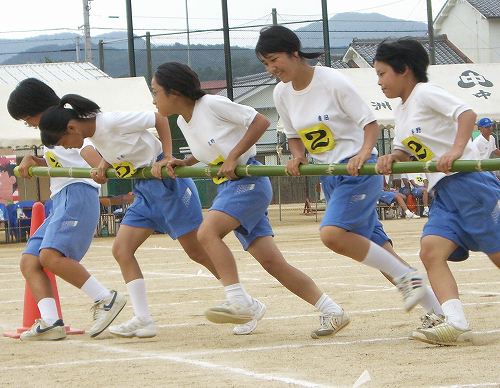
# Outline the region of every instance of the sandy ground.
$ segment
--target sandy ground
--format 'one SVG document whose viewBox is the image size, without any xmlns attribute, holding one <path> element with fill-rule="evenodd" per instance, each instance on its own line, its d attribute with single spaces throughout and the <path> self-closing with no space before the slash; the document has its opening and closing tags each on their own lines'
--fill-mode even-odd
<svg viewBox="0 0 500 388">
<path fill-rule="evenodd" d="M 227 238 L 235 253 L 242 281 L 249 292 L 267 304 L 267 312 L 254 334 L 247 336 L 233 336 L 231 325 L 215 325 L 205 320 L 203 312 L 223 299 L 223 288 L 209 274 L 187 258 L 178 243 L 162 235 L 154 235 L 139 250 L 137 255 L 146 279 L 151 309 L 159 330 L 157 337 L 143 340 L 115 338 L 107 332 L 93 340 L 87 334 L 70 336 L 65 341 L 24 343 L 10 338 L 0 338 L 0 387 L 223 387 L 274 387 L 295 386 L 306 387 L 351 386 L 362 376 L 370 378 L 362 387 L 485 386 L 500 386 L 500 328 L 498 322 L 500 310 L 500 280 L 498 271 L 484 254 L 474 254 L 464 263 L 452 263 L 452 269 L 458 281 L 466 312 L 474 330 L 477 345 L 462 347 L 436 347 L 409 340 L 407 335 L 419 325 L 422 310 L 419 306 L 410 313 L 403 312 L 400 294 L 377 271 L 330 252 L 320 243 L 316 218 L 298 214 L 295 221 L 274 222 L 277 242 L 288 261 L 311 276 L 319 286 L 345 308 L 353 318 L 351 324 L 336 336 L 313 341 L 308 333 L 318 325 L 318 314 L 312 306 L 292 294 L 266 273 L 249 254 L 242 250 L 233 236 Z M 0 250 L 0 328 L 2 332 L 20 327 L 22 321 L 24 284 L 17 265 L 23 245 L 1 245 Z M 126 293 L 119 269 L 111 254 L 112 238 L 97 238 L 93 243 L 83 263 L 102 282 L 109 287 Z M 383 222 L 400 255 L 419 269 L 423 268 L 418 257 L 419 235 L 425 220 L 391 220 Z M 58 288 L 65 322 L 73 328 L 90 328 L 90 302 L 81 291 L 58 279 Z M 133 316 L 129 302 L 116 321 L 121 322 Z"/>
</svg>

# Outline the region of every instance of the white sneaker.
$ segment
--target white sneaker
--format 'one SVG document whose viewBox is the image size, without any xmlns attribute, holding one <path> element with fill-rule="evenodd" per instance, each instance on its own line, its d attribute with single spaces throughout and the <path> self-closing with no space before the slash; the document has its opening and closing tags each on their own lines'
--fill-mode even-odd
<svg viewBox="0 0 500 388">
<path fill-rule="evenodd" d="M 105 330 L 113 321 L 122 310 L 127 302 L 126 297 L 112 290 L 110 296 L 97 302 L 92 306 L 91 310 L 93 314 L 93 319 L 94 323 L 89 332 L 90 337 L 94 338 Z"/>
<path fill-rule="evenodd" d="M 472 344 L 473 337 L 470 329 L 459 329 L 447 322 L 443 322 L 430 328 L 420 328 L 413 332 L 411 338 L 423 342 L 431 344 L 447 346 L 467 345 Z"/>
<path fill-rule="evenodd" d="M 405 213 L 406 219 L 419 219 L 420 217 L 420 216 L 414 213 L 409 210 L 406 210 Z"/>
<path fill-rule="evenodd" d="M 335 334 L 350 323 L 350 319 L 348 315 L 343 311 L 341 313 L 335 314 L 320 314 L 320 327 L 317 329 L 311 332 L 311 337 L 314 339 L 319 339 L 320 337 L 327 336 Z"/>
<path fill-rule="evenodd" d="M 422 216 L 424 217 L 428 217 L 429 215 L 429 210 L 428 208 L 424 208 L 423 213 L 422 211 Z"/>
<path fill-rule="evenodd" d="M 408 312 L 414 308 L 420 301 L 424 296 L 426 292 L 425 283 L 423 277 L 416 271 L 411 271 L 397 278 L 394 278 L 394 282 L 401 293 L 403 297 L 405 310 Z"/>
<path fill-rule="evenodd" d="M 57 340 L 61 340 L 66 338 L 66 332 L 62 318 L 53 323 L 55 324 L 49 325 L 42 319 L 37 319 L 34 323 L 30 329 L 24 332 L 20 336 L 20 340 L 25 341 L 34 341 Z"/>
<path fill-rule="evenodd" d="M 208 320 L 214 323 L 226 323 L 241 324 L 249 322 L 254 319 L 254 313 L 252 310 L 252 306 L 244 306 L 238 303 L 232 303 L 228 301 L 224 301 L 221 305 L 214 307 L 210 308 L 205 311 L 205 315 Z"/>
<path fill-rule="evenodd" d="M 233 334 L 238 335 L 247 335 L 252 333 L 257 327 L 258 321 L 262 319 L 266 311 L 266 307 L 263 303 L 256 299 L 253 299 L 253 304 L 252 309 L 254 312 L 254 318 L 250 321 L 244 324 L 233 327 Z"/>
<path fill-rule="evenodd" d="M 129 337 L 148 338 L 156 336 L 156 328 L 155 324 L 153 320 L 144 320 L 138 317 L 134 316 L 133 318 L 121 324 L 109 327 L 109 331 L 113 334 L 117 336 L 131 338 Z"/>
</svg>

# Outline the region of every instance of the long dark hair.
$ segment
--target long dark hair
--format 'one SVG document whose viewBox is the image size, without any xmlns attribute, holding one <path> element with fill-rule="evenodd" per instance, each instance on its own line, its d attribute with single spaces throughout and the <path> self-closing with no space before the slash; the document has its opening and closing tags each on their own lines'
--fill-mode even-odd
<svg viewBox="0 0 500 388">
<path fill-rule="evenodd" d="M 164 90 L 167 94 L 175 91 L 188 98 L 195 101 L 207 94 L 201 89 L 200 81 L 197 74 L 188 66 L 184 64 L 176 62 L 168 62 L 160 65 L 155 72 L 154 77 L 156 81 Z"/>
<path fill-rule="evenodd" d="M 11 93 L 8 100 L 7 105 L 8 112 L 14 119 L 19 120 L 26 118 L 28 116 L 35 116 L 41 113 L 50 107 L 59 104 L 60 99 L 52 88 L 43 82 L 35 78 L 28 78 L 21 81 Z"/>
<path fill-rule="evenodd" d="M 41 137 L 42 143 L 46 146 L 51 147 L 55 146 L 64 134 L 66 134 L 69 121 L 73 119 L 79 120 L 89 118 L 100 112 L 100 107 L 94 102 L 82 96 L 74 94 L 68 94 L 62 97 L 58 105 L 48 108 L 42 115 L 40 119 L 39 128 L 41 132 Z M 70 108 L 66 108 L 65 105 L 70 105 Z"/>
<path fill-rule="evenodd" d="M 260 57 L 273 53 L 284 52 L 291 54 L 297 52 L 301 58 L 314 59 L 322 55 L 324 53 L 318 52 L 304 53 L 301 49 L 301 42 L 297 35 L 291 30 L 281 25 L 272 25 L 274 26 L 265 27 L 261 29 L 259 38 L 255 50 L 257 56 Z"/>
<path fill-rule="evenodd" d="M 397 73 L 403 73 L 406 68 L 410 69 L 413 73 L 418 82 L 428 82 L 427 69 L 430 62 L 427 52 L 421 43 L 414 39 L 405 37 L 394 41 L 385 40 L 378 45 L 374 59 L 374 61 L 384 62 L 390 66 Z"/>
</svg>

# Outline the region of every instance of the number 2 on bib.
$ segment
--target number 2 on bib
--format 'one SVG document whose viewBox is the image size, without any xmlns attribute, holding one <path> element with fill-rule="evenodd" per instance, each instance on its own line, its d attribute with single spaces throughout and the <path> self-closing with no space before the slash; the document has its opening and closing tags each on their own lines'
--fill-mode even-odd
<svg viewBox="0 0 500 388">
<path fill-rule="evenodd" d="M 321 123 L 310 127 L 299 130 L 298 133 L 305 147 L 309 153 L 313 154 L 317 154 L 332 150 L 335 146 L 335 141 L 332 133 L 329 127 L 323 123 Z"/>
<path fill-rule="evenodd" d="M 127 178 L 133 175 L 136 171 L 132 163 L 128 162 L 121 162 L 119 163 L 115 163 L 111 166 L 116 170 L 116 174 L 121 178 Z"/>
<path fill-rule="evenodd" d="M 426 145 L 422 143 L 420 139 L 415 136 L 410 136 L 405 138 L 402 142 L 416 158 L 420 161 L 429 161 L 433 159 L 435 155 Z"/>
</svg>

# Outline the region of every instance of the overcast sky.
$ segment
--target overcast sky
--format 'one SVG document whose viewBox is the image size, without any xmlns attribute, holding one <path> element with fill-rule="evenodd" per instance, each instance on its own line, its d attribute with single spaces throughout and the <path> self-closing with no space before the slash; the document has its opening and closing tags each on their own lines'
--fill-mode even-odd
<svg viewBox="0 0 500 388">
<path fill-rule="evenodd" d="M 0 14 L 0 39 L 21 38 L 43 34 L 52 34 L 63 31 L 78 32 L 78 28 L 83 25 L 83 0 L 18 0 L 9 3 L 9 8 L 5 7 Z M 134 30 L 137 35 L 141 35 L 148 31 L 155 33 L 173 32 L 186 29 L 186 1 L 188 6 L 189 26 L 191 30 L 222 27 L 221 0 L 132 0 L 132 7 Z M 271 22 L 271 8 L 277 8 L 278 22 L 321 18 L 321 0 L 227 0 L 228 6 L 229 22 L 231 27 L 267 23 Z M 328 11 L 329 17 L 342 12 L 380 13 L 391 17 L 409 20 L 427 21 L 426 0 L 352 0 L 346 1 L 328 0 Z M 115 30 L 126 30 L 126 0 L 91 0 L 90 23 L 92 36 Z M 434 18 L 447 0 L 432 0 Z"/>
</svg>

